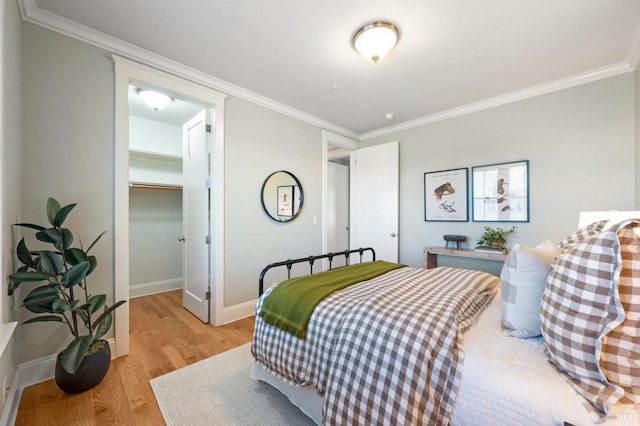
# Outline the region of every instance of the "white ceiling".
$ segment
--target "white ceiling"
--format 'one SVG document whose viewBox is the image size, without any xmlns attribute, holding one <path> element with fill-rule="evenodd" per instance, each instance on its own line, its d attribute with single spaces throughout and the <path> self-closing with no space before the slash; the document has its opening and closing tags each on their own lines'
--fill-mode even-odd
<svg viewBox="0 0 640 426">
<path fill-rule="evenodd" d="M 221 83 L 221 91 L 244 93 L 259 97 L 266 104 L 273 103 L 335 125 L 347 134 L 361 136 L 451 114 L 533 95 L 632 70 L 640 58 L 640 1 L 636 0 L 348 0 L 303 1 L 299 0 L 21 0 L 24 13 L 37 15 L 41 25 L 55 20 L 70 34 L 81 34 L 87 40 L 97 40 L 94 30 L 116 39 L 101 37 L 110 43 L 122 41 L 211 76 Z M 389 56 L 376 64 L 364 60 L 351 47 L 351 36 L 362 24 L 384 19 L 399 27 L 400 41 Z M 393 120 L 384 119 L 386 113 L 396 114 Z"/>
</svg>

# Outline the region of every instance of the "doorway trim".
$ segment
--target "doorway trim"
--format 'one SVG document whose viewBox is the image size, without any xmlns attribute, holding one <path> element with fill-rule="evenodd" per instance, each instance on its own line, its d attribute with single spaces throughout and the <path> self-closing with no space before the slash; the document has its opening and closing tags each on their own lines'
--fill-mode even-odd
<svg viewBox="0 0 640 426">
<path fill-rule="evenodd" d="M 360 142 L 325 129 L 322 132 L 322 211 L 323 211 L 321 223 L 322 231 L 322 253 L 327 253 L 327 234 L 328 230 L 326 221 L 328 216 L 328 204 L 327 200 L 328 196 L 328 161 L 333 158 L 350 157 L 351 152 L 361 147 Z"/>
<path fill-rule="evenodd" d="M 212 245 L 209 259 L 212 272 L 209 277 L 209 285 L 211 290 L 210 315 L 212 325 L 218 325 L 222 323 L 224 304 L 224 108 L 227 95 L 187 80 L 178 76 L 172 75 L 116 55 L 112 55 L 115 65 L 115 131 L 114 179 L 114 300 L 129 300 L 129 115 L 128 88 L 130 84 L 141 83 L 171 92 L 180 97 L 212 109 L 213 113 L 212 119 L 215 132 L 210 154 L 212 187 L 210 224 Z M 123 356 L 129 352 L 129 309 L 126 303 L 115 311 L 115 357 Z"/>
</svg>

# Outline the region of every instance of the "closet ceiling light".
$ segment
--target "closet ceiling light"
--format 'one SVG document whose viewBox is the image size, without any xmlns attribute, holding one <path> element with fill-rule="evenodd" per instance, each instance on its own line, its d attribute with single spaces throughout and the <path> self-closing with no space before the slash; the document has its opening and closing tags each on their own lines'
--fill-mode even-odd
<svg viewBox="0 0 640 426">
<path fill-rule="evenodd" d="M 369 60 L 375 63 L 386 56 L 390 50 L 394 48 L 397 42 L 399 35 L 398 29 L 392 24 L 385 22 L 373 22 L 365 25 L 356 32 L 353 37 L 353 45 L 356 51 Z"/>
<path fill-rule="evenodd" d="M 150 90 L 138 90 L 139 95 L 147 105 L 155 111 L 158 111 L 164 108 L 168 105 L 173 101 L 170 97 L 164 94 Z"/>
</svg>

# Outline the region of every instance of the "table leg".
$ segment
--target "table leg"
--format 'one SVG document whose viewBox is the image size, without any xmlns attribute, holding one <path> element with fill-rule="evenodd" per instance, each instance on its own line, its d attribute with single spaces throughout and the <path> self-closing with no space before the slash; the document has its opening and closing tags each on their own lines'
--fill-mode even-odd
<svg viewBox="0 0 640 426">
<path fill-rule="evenodd" d="M 426 253 L 426 269 L 429 269 L 437 267 L 437 255 L 432 253 Z"/>
</svg>

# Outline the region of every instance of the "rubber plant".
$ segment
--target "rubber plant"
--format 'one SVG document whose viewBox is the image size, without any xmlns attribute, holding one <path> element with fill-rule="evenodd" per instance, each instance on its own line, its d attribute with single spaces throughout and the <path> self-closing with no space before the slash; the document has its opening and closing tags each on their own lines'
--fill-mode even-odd
<svg viewBox="0 0 640 426">
<path fill-rule="evenodd" d="M 90 250 L 107 231 L 102 232 L 85 250 L 80 242 L 80 247 L 72 247 L 74 240 L 73 232 L 63 226 L 65 220 L 76 204 L 70 204 L 62 207 L 56 199 L 50 197 L 47 202 L 47 216 L 50 227 L 27 223 L 20 223 L 15 225 L 36 230 L 35 236 L 38 241 L 49 245 L 47 249 L 32 251 L 27 248 L 24 238 L 19 241 L 16 251 L 17 257 L 21 265 L 10 277 L 9 296 L 24 282 L 43 282 L 43 284 L 30 291 L 23 300 L 23 306 L 31 312 L 40 315 L 25 321 L 23 324 L 41 322 L 58 322 L 66 324 L 73 338 L 72 342 L 62 351 L 61 364 L 64 370 L 70 374 L 75 374 L 86 355 L 102 348 L 107 342 L 100 339 L 110 330 L 113 321 L 112 312 L 126 301 L 119 301 L 108 307 L 105 294 L 91 294 L 86 279 L 95 269 L 97 265 L 96 257 L 88 254 Z"/>
</svg>

